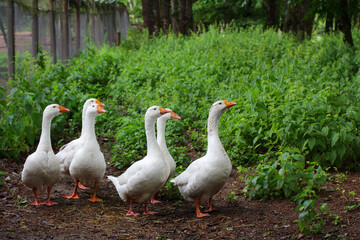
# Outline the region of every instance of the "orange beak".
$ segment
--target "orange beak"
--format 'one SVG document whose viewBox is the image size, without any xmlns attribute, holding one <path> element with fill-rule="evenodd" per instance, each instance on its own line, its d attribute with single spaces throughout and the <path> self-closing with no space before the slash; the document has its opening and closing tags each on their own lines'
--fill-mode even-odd
<svg viewBox="0 0 360 240">
<path fill-rule="evenodd" d="M 60 113 L 67 112 L 71 111 L 70 110 L 66 108 L 59 105 L 59 107 Z"/>
<path fill-rule="evenodd" d="M 168 113 L 172 112 L 170 111 L 172 110 L 169 110 L 165 109 L 160 106 L 159 107 L 161 116 L 162 115 Z"/>
<path fill-rule="evenodd" d="M 179 116 L 172 111 L 171 112 L 171 119 L 181 119 Z"/>
<path fill-rule="evenodd" d="M 106 110 L 104 109 L 99 105 L 97 105 L 97 112 L 100 113 L 106 113 Z"/>
<path fill-rule="evenodd" d="M 99 106 L 104 106 L 106 105 L 101 102 L 97 100 L 96 99 L 96 104 L 101 105 Z"/>
<path fill-rule="evenodd" d="M 235 102 L 229 102 L 225 100 L 224 101 L 224 102 L 227 108 L 229 108 L 235 105 L 237 105 L 237 103 Z"/>
</svg>

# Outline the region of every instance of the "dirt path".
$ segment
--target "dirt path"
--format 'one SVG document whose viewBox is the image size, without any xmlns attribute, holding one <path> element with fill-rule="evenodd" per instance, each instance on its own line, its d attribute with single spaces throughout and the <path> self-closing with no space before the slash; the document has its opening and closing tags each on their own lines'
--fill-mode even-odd
<svg viewBox="0 0 360 240">
<path fill-rule="evenodd" d="M 177 199 L 173 200 L 166 199 L 163 194 L 158 197 L 164 203 L 150 206 L 151 210 L 159 212 L 154 216 L 142 215 L 135 217 L 124 216 L 128 209 L 128 205 L 120 200 L 115 189 L 111 183 L 105 180 L 99 186 L 99 197 L 103 199 L 103 203 L 93 203 L 86 200 L 92 195 L 92 190 L 81 190 L 79 200 L 69 200 L 61 197 L 73 191 L 69 181 L 62 180 L 56 184 L 52 193 L 52 200 L 58 202 L 58 205 L 50 206 L 28 206 L 29 201 L 33 201 L 32 192 L 24 187 L 20 180 L 20 174 L 24 158 L 17 163 L 2 160 L 0 164 L 0 171 L 6 171 L 5 181 L 0 187 L 0 239 L 164 239 L 324 239 L 359 239 L 360 233 L 360 218 L 359 209 L 351 212 L 344 212 L 344 206 L 348 205 L 350 198 L 349 191 L 354 191 L 359 197 L 360 189 L 359 173 L 347 173 L 347 181 L 337 185 L 333 184 L 327 186 L 320 194 L 329 205 L 333 208 L 332 212 L 340 217 L 335 226 L 333 216 L 325 216 L 326 222 L 325 230 L 316 235 L 306 236 L 299 232 L 297 225 L 294 221 L 298 218 L 295 212 L 296 205 L 288 200 L 256 201 L 248 201 L 241 191 L 245 184 L 238 182 L 238 175 L 235 170 L 226 185 L 214 198 L 214 206 L 217 210 L 209 217 L 200 219 L 195 216 L 194 205 Z M 106 174 L 119 175 L 121 171 L 108 167 Z M 236 201 L 230 201 L 227 197 L 231 191 L 235 191 Z M 142 212 L 142 208 L 136 208 L 137 211 Z M 341 193 L 345 189 L 345 196 Z"/>
</svg>

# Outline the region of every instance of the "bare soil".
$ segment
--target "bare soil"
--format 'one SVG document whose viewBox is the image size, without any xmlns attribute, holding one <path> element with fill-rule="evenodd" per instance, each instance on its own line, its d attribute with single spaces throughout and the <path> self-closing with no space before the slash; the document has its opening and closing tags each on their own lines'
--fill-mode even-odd
<svg viewBox="0 0 360 240">
<path fill-rule="evenodd" d="M 229 180 L 219 193 L 214 196 L 214 206 L 216 210 L 212 212 L 210 217 L 196 218 L 194 204 L 185 202 L 179 199 L 170 199 L 162 191 L 157 198 L 163 203 L 150 206 L 150 210 L 157 211 L 156 215 L 125 216 L 129 205 L 121 201 L 113 185 L 105 179 L 99 185 L 98 195 L 104 201 L 95 203 L 86 200 L 93 194 L 93 189 L 79 191 L 80 199 L 67 199 L 62 196 L 72 193 L 73 187 L 70 182 L 62 179 L 52 189 L 52 200 L 59 204 L 51 206 L 30 206 L 29 203 L 33 201 L 33 193 L 22 184 L 20 175 L 26 156 L 16 160 L 1 160 L 0 165 L 0 171 L 5 171 L 4 182 L 0 186 L 0 239 L 360 239 L 360 219 L 359 208 L 346 212 L 344 207 L 354 204 L 360 192 L 360 184 L 359 173 L 334 174 L 338 180 L 328 184 L 324 188 L 319 194 L 321 198 L 318 202 L 325 202 L 332 208 L 331 215 L 324 215 L 325 227 L 320 233 L 305 235 L 299 231 L 296 221 L 298 215 L 295 211 L 296 204 L 286 199 L 263 201 L 250 201 L 241 193 L 244 183 L 239 180 L 239 175 L 235 169 Z M 124 171 L 115 169 L 109 165 L 105 175 L 119 175 Z M 143 212 L 143 206 L 136 206 L 135 211 Z M 236 200 L 230 200 L 228 196 L 238 196 Z M 105 156 L 109 161 L 109 154 Z M 355 191 L 355 195 L 348 194 Z M 46 200 L 44 195 L 41 200 Z M 229 194 L 233 191 L 234 195 Z"/>
</svg>

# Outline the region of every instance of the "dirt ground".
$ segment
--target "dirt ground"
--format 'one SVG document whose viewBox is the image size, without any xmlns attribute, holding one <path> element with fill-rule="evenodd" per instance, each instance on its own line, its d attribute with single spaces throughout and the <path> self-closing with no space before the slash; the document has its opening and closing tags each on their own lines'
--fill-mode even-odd
<svg viewBox="0 0 360 240">
<path fill-rule="evenodd" d="M 69 200 L 62 196 L 72 193 L 73 187 L 69 181 L 62 179 L 54 186 L 51 199 L 59 204 L 51 206 L 30 206 L 29 202 L 33 202 L 33 193 L 22 185 L 20 175 L 26 156 L 16 160 L 0 160 L 0 170 L 5 172 L 4 181 L 0 188 L 0 239 L 360 239 L 360 219 L 359 208 L 349 212 L 345 212 L 344 206 L 353 205 L 360 192 L 360 184 L 359 173 L 336 174 L 336 180 L 326 185 L 319 194 L 322 198 L 317 202 L 327 202 L 332 209 L 332 216 L 324 216 L 326 224 L 324 230 L 320 233 L 309 235 L 305 235 L 300 232 L 295 221 L 298 216 L 295 212 L 296 205 L 286 199 L 266 201 L 249 201 L 241 192 L 245 184 L 239 180 L 239 175 L 235 169 L 227 183 L 219 193 L 214 196 L 214 206 L 216 210 L 212 212 L 210 217 L 196 218 L 194 204 L 185 202 L 179 199 L 168 199 L 161 191 L 158 198 L 163 203 L 150 206 L 150 210 L 157 211 L 156 215 L 125 216 L 128 209 L 128 204 L 121 201 L 113 185 L 106 178 L 100 183 L 98 196 L 104 201 L 95 203 L 86 200 L 93 194 L 93 189 L 79 191 L 80 199 Z M 122 171 L 109 166 L 105 175 L 119 175 Z M 238 196 L 238 200 L 231 200 L 227 197 L 232 190 L 236 194 L 232 196 Z M 142 206 L 136 206 L 135 211 L 143 212 Z M 348 194 L 355 191 L 355 195 Z M 109 155 L 105 154 L 108 160 Z"/>
</svg>

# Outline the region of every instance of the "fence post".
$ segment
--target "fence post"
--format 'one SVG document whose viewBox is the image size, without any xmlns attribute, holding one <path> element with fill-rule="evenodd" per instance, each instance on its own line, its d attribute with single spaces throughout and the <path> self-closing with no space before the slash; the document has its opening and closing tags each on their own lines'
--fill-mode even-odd
<svg viewBox="0 0 360 240">
<path fill-rule="evenodd" d="M 31 11 L 32 23 L 32 54 L 35 59 L 37 55 L 39 48 L 39 38 L 38 19 L 38 0 L 32 0 L 32 7 Z"/>
<path fill-rule="evenodd" d="M 75 3 L 75 55 L 78 56 L 79 56 L 80 42 L 80 4 L 79 0 L 76 0 Z"/>
<path fill-rule="evenodd" d="M 9 79 L 14 79 L 15 71 L 15 48 L 14 21 L 14 1 L 12 0 L 8 0 L 7 3 L 7 24 L 8 34 L 7 38 L 8 40 L 8 69 Z"/>
<path fill-rule="evenodd" d="M 68 0 L 63 0 L 63 38 L 62 37 L 63 45 L 63 56 L 64 60 L 69 59 L 69 31 L 68 26 L 69 28 L 68 21 L 69 16 L 68 13 Z"/>
<path fill-rule="evenodd" d="M 53 0 L 49 0 L 49 14 L 48 12 L 49 19 L 50 37 L 50 48 L 53 61 L 53 64 L 55 64 L 57 59 L 56 52 L 56 37 L 55 24 L 54 13 Z"/>
<path fill-rule="evenodd" d="M 121 32 L 119 32 L 121 31 L 117 32 L 117 40 L 116 38 L 117 42 L 116 43 L 118 47 L 121 43 Z"/>
</svg>

